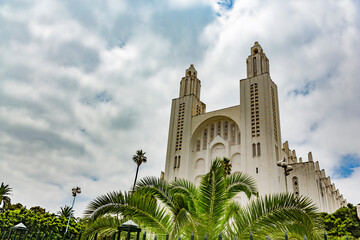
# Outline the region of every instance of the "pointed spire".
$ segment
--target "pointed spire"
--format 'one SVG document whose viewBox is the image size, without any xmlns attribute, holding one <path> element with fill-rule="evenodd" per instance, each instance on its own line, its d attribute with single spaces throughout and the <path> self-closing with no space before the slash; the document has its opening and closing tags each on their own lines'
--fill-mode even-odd
<svg viewBox="0 0 360 240">
<path fill-rule="evenodd" d="M 189 95 L 195 95 L 199 100 L 200 98 L 200 93 L 201 83 L 199 79 L 197 77 L 197 71 L 192 63 L 189 68 L 185 70 L 185 75 L 182 79 L 180 83 L 180 90 L 179 97 L 183 97 Z"/>
<path fill-rule="evenodd" d="M 251 47 L 251 54 L 247 59 L 247 77 L 254 77 L 261 74 L 268 73 L 269 73 L 269 62 L 266 56 L 263 52 L 263 50 L 259 43 L 256 40 L 253 47 Z"/>
<path fill-rule="evenodd" d="M 311 150 L 308 154 L 308 160 L 309 162 L 313 162 L 313 158 Z"/>
</svg>

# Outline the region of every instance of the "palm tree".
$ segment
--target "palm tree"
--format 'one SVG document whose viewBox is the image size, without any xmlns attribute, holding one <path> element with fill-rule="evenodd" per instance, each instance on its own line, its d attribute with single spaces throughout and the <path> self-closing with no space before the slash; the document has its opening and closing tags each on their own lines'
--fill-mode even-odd
<svg viewBox="0 0 360 240">
<path fill-rule="evenodd" d="M 84 231 L 84 236 L 88 236 L 90 238 L 88 239 L 93 239 L 96 233 L 100 236 L 110 236 L 114 234 L 117 230 L 120 225 L 125 222 L 123 219 L 120 219 L 116 217 L 110 216 L 104 216 L 99 218 L 95 221 L 88 222 Z"/>
<path fill-rule="evenodd" d="M 248 239 L 251 231 L 255 239 L 263 239 L 267 236 L 276 239 L 288 232 L 289 236 L 295 238 L 306 236 L 310 239 L 320 239 L 318 231 L 321 227 L 320 217 L 316 212 L 316 208 L 308 198 L 286 193 L 256 198 L 257 190 L 254 179 L 246 174 L 238 173 L 226 174 L 223 160 L 216 159 L 213 163 L 209 172 L 203 176 L 198 187 L 188 180 L 180 179 L 169 183 L 163 180 L 152 177 L 147 177 L 139 181 L 133 194 L 118 192 L 112 192 L 98 197 L 90 203 L 85 212 L 85 214 L 94 220 L 108 214 L 121 214 L 122 217 L 131 218 L 139 224 L 145 226 L 147 231 L 153 232 L 159 235 L 169 233 L 171 239 L 175 239 L 179 236 L 189 238 L 192 232 L 197 240 L 203 239 L 206 233 L 208 239 L 216 239 L 219 232 L 227 239 L 237 237 L 237 239 Z M 251 200 L 247 206 L 243 207 L 234 199 L 241 192 Z"/>
<path fill-rule="evenodd" d="M 60 211 L 57 212 L 57 213 L 60 217 L 63 216 L 67 219 L 69 218 L 70 215 L 72 219 L 73 217 L 74 219 L 74 214 L 73 216 L 74 210 L 72 210 L 70 206 L 66 205 L 63 207 L 61 207 Z"/>
<path fill-rule="evenodd" d="M 9 185 L 5 185 L 2 181 L 0 188 L 0 207 L 2 203 L 2 211 L 7 207 L 11 205 L 11 200 L 9 196 L 10 194 L 11 196 L 12 188 L 9 187 Z"/>
<path fill-rule="evenodd" d="M 135 155 L 133 155 L 133 160 L 137 165 L 136 173 L 133 187 L 133 191 L 135 190 L 136 180 L 137 180 L 138 172 L 139 168 L 142 163 L 146 163 L 147 159 L 148 158 L 144 155 L 147 154 L 141 150 L 137 150 Z"/>
</svg>

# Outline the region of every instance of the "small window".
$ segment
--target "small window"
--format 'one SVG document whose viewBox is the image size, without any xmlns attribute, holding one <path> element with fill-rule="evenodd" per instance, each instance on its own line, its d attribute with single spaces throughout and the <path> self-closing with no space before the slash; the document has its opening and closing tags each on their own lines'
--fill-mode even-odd
<svg viewBox="0 0 360 240">
<path fill-rule="evenodd" d="M 200 151 L 200 140 L 198 140 L 197 143 L 196 147 L 196 151 Z"/>
<path fill-rule="evenodd" d="M 293 190 L 296 196 L 299 196 L 300 192 L 299 194 L 299 181 L 297 177 L 295 175 L 292 179 L 293 185 Z"/>
<path fill-rule="evenodd" d="M 253 72 L 254 76 L 257 75 L 257 68 L 256 57 L 254 57 L 253 60 Z"/>
<path fill-rule="evenodd" d="M 256 174 L 258 174 L 258 168 L 256 168 Z"/>
<path fill-rule="evenodd" d="M 257 156 L 256 155 L 256 145 L 254 142 L 252 146 L 253 153 L 253 157 Z"/>
<path fill-rule="evenodd" d="M 205 129 L 203 135 L 203 150 L 207 149 L 207 129 Z"/>
</svg>

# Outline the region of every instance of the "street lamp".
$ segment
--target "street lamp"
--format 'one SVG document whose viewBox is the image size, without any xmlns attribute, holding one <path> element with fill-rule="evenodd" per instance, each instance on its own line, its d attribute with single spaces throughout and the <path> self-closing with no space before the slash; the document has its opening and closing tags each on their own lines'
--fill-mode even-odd
<svg viewBox="0 0 360 240">
<path fill-rule="evenodd" d="M 284 169 L 285 181 L 286 188 L 286 192 L 288 192 L 287 181 L 287 177 L 293 169 L 294 168 L 290 165 L 288 163 L 285 158 L 281 161 L 280 159 L 277 163 L 277 165 L 283 168 Z"/>
<path fill-rule="evenodd" d="M 79 187 L 75 187 L 77 188 L 72 188 L 72 196 L 74 197 L 73 200 L 70 212 L 68 219 L 67 225 L 66 228 L 64 235 L 64 237 L 65 237 L 68 230 L 69 225 L 71 216 L 72 214 L 74 204 L 75 200 L 76 197 L 79 192 L 80 195 L 81 191 L 81 188 Z"/>
</svg>

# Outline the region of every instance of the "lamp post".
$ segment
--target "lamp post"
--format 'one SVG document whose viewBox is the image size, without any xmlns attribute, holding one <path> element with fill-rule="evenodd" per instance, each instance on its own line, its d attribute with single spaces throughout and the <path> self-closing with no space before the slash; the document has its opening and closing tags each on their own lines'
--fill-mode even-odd
<svg viewBox="0 0 360 240">
<path fill-rule="evenodd" d="M 74 204 L 75 200 L 76 197 L 79 192 L 80 195 L 81 191 L 81 188 L 79 187 L 75 187 L 77 188 L 72 188 L 72 196 L 74 197 L 73 200 L 70 212 L 68 219 L 67 225 L 66 228 L 64 235 L 64 237 L 65 237 L 68 230 L 69 225 L 71 216 L 72 214 Z"/>
<path fill-rule="evenodd" d="M 293 169 L 293 167 L 289 165 L 285 158 L 281 161 L 280 159 L 277 163 L 277 165 L 283 168 L 284 170 L 285 180 L 286 192 L 288 192 L 287 181 L 287 177 Z"/>
</svg>

